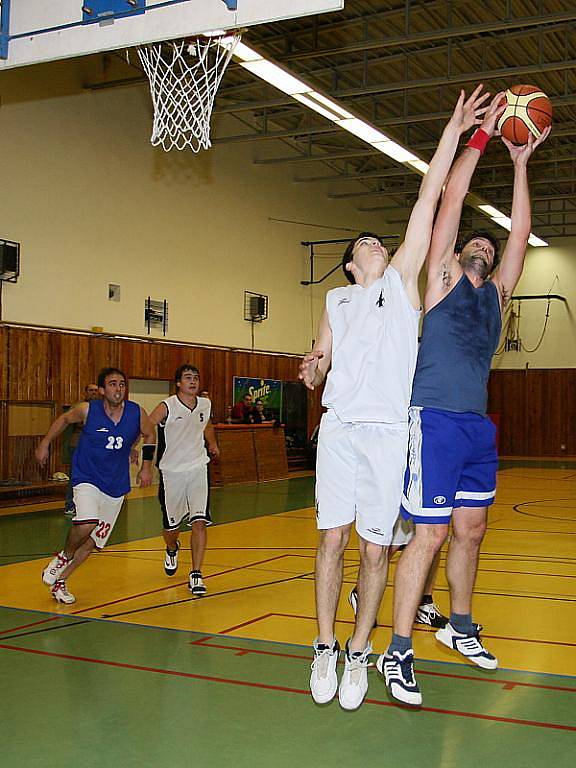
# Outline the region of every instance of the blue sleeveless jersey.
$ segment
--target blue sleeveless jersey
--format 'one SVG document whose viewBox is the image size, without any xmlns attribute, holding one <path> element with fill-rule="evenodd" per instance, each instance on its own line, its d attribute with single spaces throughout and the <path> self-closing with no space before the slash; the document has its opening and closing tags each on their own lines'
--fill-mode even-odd
<svg viewBox="0 0 576 768">
<path fill-rule="evenodd" d="M 464 273 L 451 292 L 425 314 L 413 386 L 411 405 L 455 412 L 472 412 L 485 415 L 487 404 L 487 384 L 492 358 L 499 341 L 501 330 L 501 313 L 497 288 L 489 279 L 477 289 Z"/>
<path fill-rule="evenodd" d="M 125 495 L 130 489 L 129 462 L 131 447 L 140 435 L 140 406 L 132 401 L 125 401 L 122 417 L 116 425 L 105 412 L 103 400 L 96 400 L 89 403 L 87 419 L 72 459 L 72 486 L 82 483 L 90 483 L 109 496 L 118 497 Z"/>
</svg>

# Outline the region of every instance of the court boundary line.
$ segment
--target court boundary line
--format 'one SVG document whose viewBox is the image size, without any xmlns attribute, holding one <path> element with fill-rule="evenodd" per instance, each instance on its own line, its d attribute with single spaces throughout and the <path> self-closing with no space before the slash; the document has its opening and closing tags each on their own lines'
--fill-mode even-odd
<svg viewBox="0 0 576 768">
<path fill-rule="evenodd" d="M 256 623 L 266 618 L 272 617 L 302 619 L 316 622 L 316 616 L 270 612 L 261 616 L 255 617 L 240 624 L 222 630 L 216 634 L 226 635 L 239 629 Z M 483 638 L 488 638 L 505 641 L 530 643 L 542 645 L 549 645 L 567 647 L 576 647 L 576 643 L 570 643 L 559 641 L 550 641 L 526 638 L 512 637 L 494 635 L 483 633 Z M 355 624 L 353 620 L 340 619 L 336 618 L 336 624 Z M 432 629 L 427 629 L 423 627 L 414 627 L 414 631 L 418 632 L 431 633 Z M 391 629 L 392 624 L 378 624 L 378 628 Z"/>
<path fill-rule="evenodd" d="M 418 669 L 419 674 L 437 677 L 483 683 L 489 683 L 502 686 L 503 690 L 510 691 L 517 687 L 523 687 L 564 692 L 576 694 L 576 687 L 553 686 L 514 680 L 493 679 L 487 676 L 481 677 L 474 677 L 470 675 L 461 675 Z M 216 636 L 208 635 L 190 642 L 190 645 L 201 647 L 238 651 L 237 655 L 244 655 L 253 654 L 279 657 L 310 661 L 310 655 L 300 655 L 246 648 L 229 645 L 222 645 L 208 642 Z M 446 663 L 430 660 L 425 660 L 429 663 Z M 339 660 L 337 664 L 344 664 L 343 660 Z M 547 673 L 532 673 L 546 675 Z M 459 666 L 469 666 L 464 664 Z"/>
<path fill-rule="evenodd" d="M 229 678 L 222 678 L 180 671 L 99 659 L 15 646 L 0 644 L 0 649 L 16 652 L 85 663 L 89 663 L 118 668 L 197 680 L 224 684 L 241 686 L 310 696 L 309 690 Z M 435 714 L 440 714 L 514 725 L 520 725 L 572 732 L 576 732 L 576 726 L 514 718 L 508 718 L 500 716 L 430 707 L 422 707 L 417 711 Z M 367 698 L 363 703 L 394 708 L 405 712 L 406 708 L 388 701 Z"/>
<path fill-rule="evenodd" d="M 206 632 L 202 632 L 174 627 L 163 627 L 154 625 L 120 621 L 112 619 L 105 619 L 98 617 L 85 617 L 76 624 L 87 624 L 92 623 L 116 626 L 131 629 L 142 629 L 151 631 L 184 633 L 188 635 L 202 635 L 203 637 L 228 638 L 235 641 L 243 640 L 252 643 L 263 643 L 270 645 L 292 646 L 296 648 L 310 648 L 310 646 L 288 641 L 279 641 L 270 639 L 231 635 L 227 635 L 222 632 L 210 634 Z M 576 675 L 561 673 L 503 667 L 497 671 L 529 675 L 537 677 L 549 677 L 576 680 Z M 419 658 L 418 663 L 439 665 L 460 668 L 468 668 L 467 663 L 450 660 Z M 39 614 L 46 614 L 50 612 L 34 609 L 23 609 L 0 605 L 0 610 L 21 611 Z M 71 614 L 58 614 L 50 613 L 50 619 L 68 618 Z M 433 631 L 415 627 L 418 631 L 429 632 Z"/>
</svg>

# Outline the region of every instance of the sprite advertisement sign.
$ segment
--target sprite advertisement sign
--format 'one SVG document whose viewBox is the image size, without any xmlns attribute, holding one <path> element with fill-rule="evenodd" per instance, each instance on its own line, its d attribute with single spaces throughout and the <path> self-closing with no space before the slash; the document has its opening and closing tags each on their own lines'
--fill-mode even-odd
<svg viewBox="0 0 576 768">
<path fill-rule="evenodd" d="M 245 395 L 248 394 L 252 396 L 252 403 L 255 404 L 256 400 L 262 400 L 264 406 L 265 412 L 273 418 L 277 419 L 281 419 L 282 401 L 282 380 L 276 380 L 264 379 L 245 377 L 233 377 L 233 403 L 236 404 L 242 401 Z"/>
</svg>

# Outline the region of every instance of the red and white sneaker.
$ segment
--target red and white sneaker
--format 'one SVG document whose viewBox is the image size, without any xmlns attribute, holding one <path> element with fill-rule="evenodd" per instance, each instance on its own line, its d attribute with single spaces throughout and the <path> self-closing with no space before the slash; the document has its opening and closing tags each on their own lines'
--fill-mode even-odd
<svg viewBox="0 0 576 768">
<path fill-rule="evenodd" d="M 75 596 L 68 591 L 65 580 L 59 580 L 52 586 L 51 591 L 52 596 L 58 603 L 62 603 L 67 605 L 72 604 L 76 602 Z"/>
<path fill-rule="evenodd" d="M 58 580 L 60 575 L 71 561 L 71 560 L 66 557 L 64 551 L 60 551 L 49 563 L 44 569 L 42 573 L 42 579 L 43 583 L 49 586 L 53 586 Z"/>
</svg>

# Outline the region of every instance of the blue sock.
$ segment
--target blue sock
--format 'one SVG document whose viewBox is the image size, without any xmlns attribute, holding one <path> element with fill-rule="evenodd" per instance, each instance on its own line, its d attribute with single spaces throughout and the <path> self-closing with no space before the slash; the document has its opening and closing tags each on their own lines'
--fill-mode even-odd
<svg viewBox="0 0 576 768">
<path fill-rule="evenodd" d="M 474 630 L 471 614 L 462 614 L 450 613 L 450 623 L 457 632 L 468 635 L 473 634 Z"/>
<path fill-rule="evenodd" d="M 393 633 L 391 642 L 388 649 L 389 654 L 393 652 L 393 651 L 397 651 L 402 654 L 411 649 L 412 647 L 411 637 L 401 636 Z"/>
</svg>

